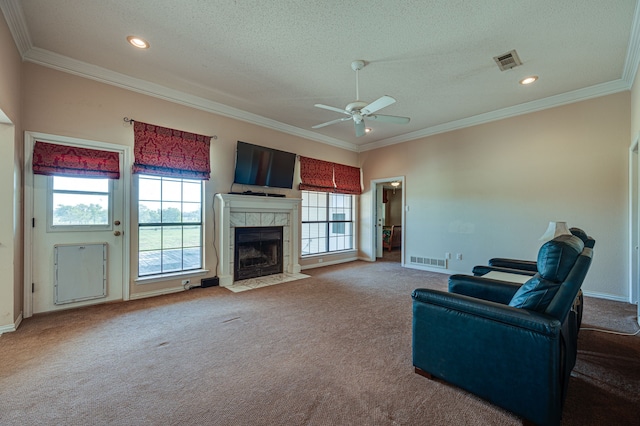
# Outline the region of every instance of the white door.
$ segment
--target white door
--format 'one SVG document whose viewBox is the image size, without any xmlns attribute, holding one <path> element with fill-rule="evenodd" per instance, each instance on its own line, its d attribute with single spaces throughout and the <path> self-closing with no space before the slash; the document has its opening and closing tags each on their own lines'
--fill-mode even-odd
<svg viewBox="0 0 640 426">
<path fill-rule="evenodd" d="M 383 257 L 383 227 L 385 223 L 385 206 L 383 202 L 383 190 L 384 192 L 383 184 L 379 183 L 376 186 L 376 201 L 375 199 L 376 207 L 376 257 L 379 258 Z"/>
<path fill-rule="evenodd" d="M 123 286 L 128 292 L 128 286 L 124 286 L 125 225 L 124 208 L 125 195 L 124 178 L 117 180 L 74 177 L 58 177 L 31 174 L 33 198 L 30 257 L 32 290 L 31 295 L 32 314 L 118 300 L 127 299 Z M 123 153 L 119 151 L 121 176 L 123 168 Z M 104 291 L 99 288 L 103 276 L 105 280 Z M 104 243 L 106 250 L 96 249 Z M 106 251 L 104 263 L 100 257 Z M 97 148 L 94 146 L 83 146 L 87 148 Z M 64 257 L 58 253 L 67 253 Z"/>
</svg>

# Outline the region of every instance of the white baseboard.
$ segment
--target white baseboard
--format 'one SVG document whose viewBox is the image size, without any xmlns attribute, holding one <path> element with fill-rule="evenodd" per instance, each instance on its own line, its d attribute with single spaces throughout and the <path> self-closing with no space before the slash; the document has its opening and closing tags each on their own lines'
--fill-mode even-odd
<svg viewBox="0 0 640 426">
<path fill-rule="evenodd" d="M 319 263 L 307 265 L 301 265 L 301 270 L 311 269 L 321 267 L 338 264 L 356 261 L 356 260 L 360 260 L 356 257 L 351 257 L 349 258 L 341 259 L 330 261 Z"/>
<path fill-rule="evenodd" d="M 10 325 L 0 326 L 0 335 L 7 332 L 13 332 L 17 330 L 19 326 L 22 321 L 23 317 L 22 313 L 20 313 L 14 324 Z"/>
<path fill-rule="evenodd" d="M 584 296 L 615 301 L 629 303 L 629 301 L 626 297 L 613 295 L 605 293 L 601 293 L 597 292 L 587 291 L 583 289 Z"/>
<path fill-rule="evenodd" d="M 129 298 L 131 300 L 141 299 L 151 297 L 168 294 L 174 293 L 187 290 L 182 286 L 172 288 L 153 291 L 138 293 L 131 294 Z"/>
</svg>

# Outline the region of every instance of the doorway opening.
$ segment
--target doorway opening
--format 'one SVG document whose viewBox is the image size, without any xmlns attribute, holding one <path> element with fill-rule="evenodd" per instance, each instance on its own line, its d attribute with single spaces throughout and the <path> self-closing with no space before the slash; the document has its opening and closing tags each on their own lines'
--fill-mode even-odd
<svg viewBox="0 0 640 426">
<path fill-rule="evenodd" d="M 405 205 L 405 181 L 404 176 L 373 180 L 370 188 L 374 189 L 375 196 L 373 212 L 374 224 L 374 236 L 373 241 L 376 260 L 398 262 L 404 265 L 404 258 L 403 254 L 404 250 L 405 234 L 404 219 Z"/>
</svg>

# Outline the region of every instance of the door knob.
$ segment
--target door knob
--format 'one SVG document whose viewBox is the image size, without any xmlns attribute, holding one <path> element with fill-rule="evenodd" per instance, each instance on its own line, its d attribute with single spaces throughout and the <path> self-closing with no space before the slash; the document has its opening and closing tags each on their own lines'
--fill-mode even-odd
<svg viewBox="0 0 640 426">
<path fill-rule="evenodd" d="M 121 235 L 121 231 L 114 231 L 114 235 L 116 236 L 120 236 Z"/>
<path fill-rule="evenodd" d="M 121 224 L 122 223 L 118 220 L 117 220 L 113 223 L 117 226 Z"/>
</svg>

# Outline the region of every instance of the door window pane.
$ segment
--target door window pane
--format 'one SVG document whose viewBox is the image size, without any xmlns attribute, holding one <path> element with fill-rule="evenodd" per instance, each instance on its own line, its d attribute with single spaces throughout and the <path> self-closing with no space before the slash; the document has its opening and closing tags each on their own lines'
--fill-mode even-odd
<svg viewBox="0 0 640 426">
<path fill-rule="evenodd" d="M 70 231 L 74 226 L 78 230 L 100 230 L 111 229 L 111 180 L 104 178 L 81 178 L 54 176 L 50 176 L 48 182 L 48 231 Z"/>
</svg>

